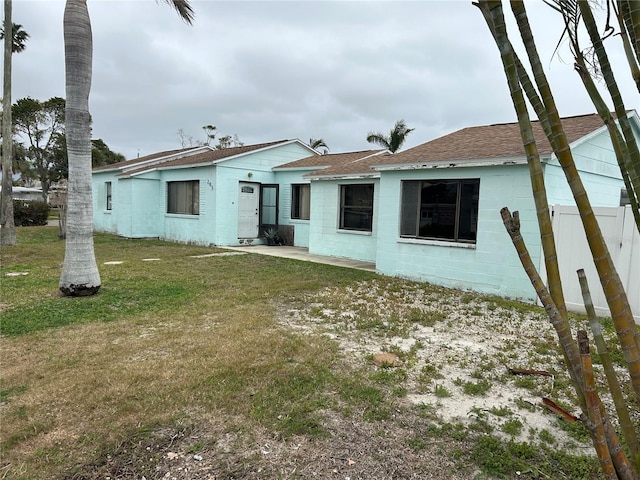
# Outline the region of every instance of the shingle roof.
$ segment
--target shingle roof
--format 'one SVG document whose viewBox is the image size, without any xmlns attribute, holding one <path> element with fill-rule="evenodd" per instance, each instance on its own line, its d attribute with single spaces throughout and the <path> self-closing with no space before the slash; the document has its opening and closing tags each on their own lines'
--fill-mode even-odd
<svg viewBox="0 0 640 480">
<path fill-rule="evenodd" d="M 117 169 L 124 168 L 155 159 L 169 156 L 178 154 L 182 152 L 188 152 L 194 149 L 194 147 L 188 148 L 159 152 L 140 157 L 98 167 L 94 168 L 93 171 L 97 171 Z"/>
<path fill-rule="evenodd" d="M 433 161 L 451 161 L 473 159 L 480 160 L 502 158 L 524 157 L 525 153 L 520 134 L 519 126 L 517 122 L 465 128 L 385 158 L 379 165 L 421 163 Z M 602 127 L 603 123 L 597 113 L 563 118 L 562 121 L 568 141 L 572 143 Z M 550 155 L 553 151 L 544 133 L 539 121 L 533 121 L 532 125 L 534 134 L 540 155 Z"/>
<path fill-rule="evenodd" d="M 316 155 L 307 157 L 278 166 L 276 169 L 278 169 L 320 167 L 326 167 L 344 164 L 374 154 L 381 150 L 366 150 L 362 151 L 341 153 L 330 153 L 322 155 Z"/>
<path fill-rule="evenodd" d="M 501 158 L 525 158 L 518 122 L 465 128 L 417 146 L 400 153 L 382 155 L 380 150 L 372 150 L 310 157 L 279 166 L 278 168 L 316 167 L 325 167 L 306 175 L 313 178 L 332 177 L 354 175 L 368 175 L 377 171 L 375 167 L 400 164 L 422 164 L 426 162 L 472 160 L 488 161 Z M 572 143 L 604 126 L 597 113 L 563 118 L 562 121 L 569 143 Z M 553 152 L 539 122 L 533 120 L 532 127 L 540 155 L 547 156 Z"/>
<path fill-rule="evenodd" d="M 324 177 L 343 177 L 357 175 L 379 175 L 377 171 L 371 168 L 371 165 L 383 163 L 383 158 L 387 156 L 391 156 L 391 153 L 385 150 L 372 150 L 365 152 L 358 152 L 361 154 L 353 158 L 352 154 L 351 160 L 341 163 L 337 163 L 326 168 L 318 170 L 307 175 L 309 177 L 321 178 Z"/>
<path fill-rule="evenodd" d="M 245 145 L 237 147 L 233 147 L 222 149 L 213 149 L 194 155 L 182 157 L 162 163 L 162 167 L 168 167 L 194 165 L 205 163 L 212 163 L 227 158 L 283 143 L 289 142 L 289 140 L 283 140 L 251 145 Z"/>
<path fill-rule="evenodd" d="M 201 164 L 214 163 L 218 161 L 245 153 L 288 142 L 291 141 L 286 139 L 277 141 L 222 149 L 218 149 L 199 147 L 161 152 L 134 159 L 96 168 L 94 171 L 107 170 L 122 170 L 121 175 L 130 175 L 158 168 L 195 165 Z"/>
</svg>

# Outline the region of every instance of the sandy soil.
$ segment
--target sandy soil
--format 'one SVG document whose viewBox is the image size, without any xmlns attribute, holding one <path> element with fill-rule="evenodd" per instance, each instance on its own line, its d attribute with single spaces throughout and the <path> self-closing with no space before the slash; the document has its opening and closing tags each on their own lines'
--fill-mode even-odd
<svg viewBox="0 0 640 480">
<path fill-rule="evenodd" d="M 302 478 L 344 480 L 367 479 L 488 479 L 463 455 L 456 457 L 456 452 L 468 451 L 470 446 L 464 437 L 430 438 L 418 449 L 408 447 L 406 439 L 420 434 L 431 421 L 470 424 L 481 419 L 494 428 L 494 434 L 509 439 L 538 442 L 541 430 L 555 438 L 556 448 L 591 454 L 591 446 L 572 439 L 559 426 L 559 419 L 540 404 L 543 395 L 567 405 L 573 404 L 566 374 L 555 345 L 555 334 L 543 313 L 527 308 L 511 308 L 491 299 L 407 282 L 391 291 L 384 284 L 371 281 L 348 290 L 333 288 L 307 298 L 304 304 L 278 304 L 279 320 L 282 325 L 302 334 L 327 335 L 337 342 L 346 367 L 377 369 L 372 360 L 376 353 L 390 352 L 398 356 L 400 369 L 407 371 L 406 395 L 398 399 L 398 408 L 391 419 L 374 422 L 363 421 L 356 412 L 351 416 L 323 411 L 327 436 L 319 438 L 297 437 L 284 439 L 266 430 L 230 431 L 230 423 L 213 414 L 205 415 L 199 427 L 155 432 L 146 442 L 123 446 L 94 468 L 95 474 L 73 478 L 110 479 L 121 478 L 185 480 Z M 523 387 L 521 377 L 510 374 L 506 367 L 549 371 L 551 376 L 530 376 Z M 515 435 L 503 432 L 505 422 L 522 423 L 521 434 Z M 490 385 L 483 394 L 465 393 L 464 385 Z M 520 472 L 513 472 L 513 478 L 522 478 Z"/>
</svg>

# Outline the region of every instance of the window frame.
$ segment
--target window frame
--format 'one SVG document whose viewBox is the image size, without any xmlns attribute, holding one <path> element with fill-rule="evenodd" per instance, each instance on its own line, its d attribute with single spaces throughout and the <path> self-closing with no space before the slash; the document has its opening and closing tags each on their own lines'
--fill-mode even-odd
<svg viewBox="0 0 640 480">
<path fill-rule="evenodd" d="M 166 214 L 198 216 L 200 213 L 200 180 L 181 180 L 177 181 L 167 181 L 167 191 Z M 186 194 L 186 199 L 183 200 L 184 208 L 180 208 L 178 204 L 179 200 L 172 202 L 172 190 L 180 187 L 183 186 L 187 191 L 183 193 Z M 180 194 L 179 192 L 174 192 L 174 196 Z"/>
<path fill-rule="evenodd" d="M 105 193 L 106 199 L 105 197 L 106 203 L 105 208 L 108 212 L 112 210 L 112 182 L 110 181 L 106 181 L 105 184 Z"/>
<path fill-rule="evenodd" d="M 477 243 L 480 182 L 480 178 L 461 178 L 457 179 L 446 178 L 442 179 L 433 179 L 401 180 L 399 237 L 403 239 L 425 240 L 452 243 L 459 243 L 475 245 Z M 423 191 L 427 182 L 438 182 L 451 184 L 456 183 L 456 193 L 453 236 L 449 237 L 430 235 L 420 235 L 421 223 L 430 218 L 427 203 L 423 201 Z M 460 238 L 461 216 L 463 209 L 463 184 L 472 185 L 477 193 L 473 193 L 467 206 L 471 208 L 471 222 L 469 231 L 474 233 L 475 238 Z M 405 193 L 411 184 L 416 189 L 417 195 L 416 202 L 411 204 L 405 200 Z M 404 223 L 410 220 L 411 215 L 407 217 L 405 213 L 408 209 L 410 214 L 414 209 L 415 221 L 412 234 L 405 232 L 412 226 Z M 453 205 L 443 201 L 442 205 Z"/>
<path fill-rule="evenodd" d="M 349 184 L 339 184 L 339 211 L 338 226 L 339 230 L 366 232 L 372 232 L 373 230 L 374 207 L 375 191 L 375 183 L 351 183 Z M 357 205 L 359 204 L 346 205 L 347 189 L 354 188 L 362 188 L 364 187 L 370 189 L 370 205 Z M 368 226 L 361 227 L 346 225 L 345 220 L 347 218 L 345 214 L 346 210 L 350 210 L 352 214 L 357 212 L 368 213 Z"/>
<path fill-rule="evenodd" d="M 291 184 L 291 219 L 296 220 L 310 220 L 310 189 L 311 185 L 309 183 Z M 306 198 L 306 202 L 301 194 L 302 189 L 307 191 Z M 306 216 L 304 216 L 304 211 L 306 210 Z M 307 203 L 304 205 L 301 203 Z M 306 208 L 302 208 L 306 206 Z"/>
<path fill-rule="evenodd" d="M 260 195 L 259 204 L 260 218 L 259 222 L 261 226 L 277 226 L 279 223 L 280 210 L 279 199 L 279 184 L 260 184 Z M 266 203 L 265 197 L 266 191 L 273 189 L 274 191 L 273 199 L 275 203 L 271 204 Z M 273 223 L 267 222 L 265 217 L 269 216 L 271 212 L 275 222 Z"/>
</svg>

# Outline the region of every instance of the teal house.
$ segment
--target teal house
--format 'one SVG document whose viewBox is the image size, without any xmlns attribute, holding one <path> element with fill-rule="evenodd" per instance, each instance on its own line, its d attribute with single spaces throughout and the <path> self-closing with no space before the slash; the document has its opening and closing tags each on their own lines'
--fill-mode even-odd
<svg viewBox="0 0 640 480">
<path fill-rule="evenodd" d="M 261 231 L 276 226 L 287 244 L 307 248 L 310 253 L 375 262 L 378 273 L 453 287 L 532 301 L 536 297 L 505 231 L 499 212 L 502 207 L 520 211 L 521 229 L 535 263 L 542 264 L 539 233 L 527 162 L 517 123 L 468 127 L 396 154 L 378 150 L 321 155 L 297 139 L 219 150 L 204 147 L 161 153 L 96 169 L 93 174 L 95 229 L 129 237 L 153 237 L 200 244 L 226 246 L 262 243 Z M 579 170 L 593 207 L 617 207 L 624 203 L 624 186 L 607 130 L 597 115 L 582 115 L 562 119 Z M 561 168 L 538 123 L 533 124 L 541 158 L 549 205 L 571 205 L 575 204 Z M 640 142 L 640 122 L 635 111 L 628 113 L 636 136 Z"/>
<path fill-rule="evenodd" d="M 270 228 L 284 224 L 279 217 L 280 186 L 273 168 L 296 159 L 320 155 L 298 139 L 273 142 L 218 150 L 207 146 L 163 152 L 94 169 L 92 177 L 94 220 L 95 229 L 130 238 L 157 238 L 195 244 L 229 246 L 260 242 L 262 234 Z"/>
</svg>

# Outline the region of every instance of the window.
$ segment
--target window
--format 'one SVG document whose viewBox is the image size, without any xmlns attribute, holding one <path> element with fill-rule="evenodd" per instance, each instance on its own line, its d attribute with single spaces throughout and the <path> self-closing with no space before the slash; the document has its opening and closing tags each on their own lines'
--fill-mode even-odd
<svg viewBox="0 0 640 480">
<path fill-rule="evenodd" d="M 106 192 L 106 210 L 112 210 L 112 182 L 108 181 L 110 182 L 105 182 Z"/>
<path fill-rule="evenodd" d="M 199 215 L 199 181 L 196 180 L 192 181 L 176 181 L 167 183 L 168 190 L 167 213 L 194 215 Z"/>
<path fill-rule="evenodd" d="M 401 218 L 400 237 L 434 239 L 439 239 L 458 242 L 466 242 L 475 243 L 477 230 L 478 203 L 480 179 L 468 179 L 464 180 L 402 181 Z"/>
<path fill-rule="evenodd" d="M 352 185 L 341 185 L 340 218 L 339 228 L 343 229 L 365 231 L 372 231 L 374 184 L 354 184 Z"/>
<path fill-rule="evenodd" d="M 261 199 L 260 203 L 261 207 L 261 214 L 260 216 L 261 224 L 266 225 L 278 225 L 278 194 L 279 192 L 278 185 L 261 185 Z"/>
<path fill-rule="evenodd" d="M 291 216 L 292 219 L 310 220 L 310 184 L 292 184 L 292 191 Z"/>
</svg>

